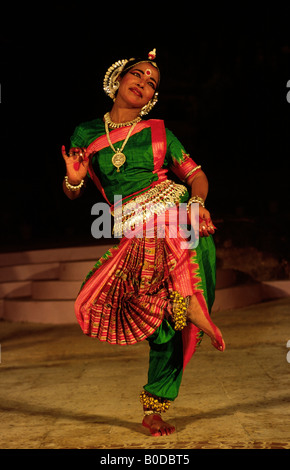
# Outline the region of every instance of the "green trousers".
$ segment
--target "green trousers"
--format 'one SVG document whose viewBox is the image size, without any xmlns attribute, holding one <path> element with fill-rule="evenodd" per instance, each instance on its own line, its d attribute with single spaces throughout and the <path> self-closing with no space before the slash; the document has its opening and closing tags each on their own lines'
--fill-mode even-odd
<svg viewBox="0 0 290 470">
<path fill-rule="evenodd" d="M 177 397 L 181 383 L 183 371 L 183 353 L 182 332 L 174 330 L 167 320 L 164 320 L 158 329 L 147 339 L 149 343 L 150 349 L 148 377 L 148 383 L 144 386 L 144 390 L 158 397 L 165 398 L 172 401 Z M 202 291 L 210 313 L 214 301 L 215 293 L 216 268 L 215 247 L 212 237 L 201 237 L 195 255 L 194 260 L 198 265 L 198 275 L 201 280 L 199 286 Z"/>
<path fill-rule="evenodd" d="M 169 323 L 164 319 L 160 326 L 148 339 L 150 349 L 148 379 L 148 383 L 144 386 L 144 390 L 154 395 L 173 401 L 177 397 L 182 378 L 183 368 L 183 354 L 182 335 L 181 331 L 175 331 Z"/>
</svg>

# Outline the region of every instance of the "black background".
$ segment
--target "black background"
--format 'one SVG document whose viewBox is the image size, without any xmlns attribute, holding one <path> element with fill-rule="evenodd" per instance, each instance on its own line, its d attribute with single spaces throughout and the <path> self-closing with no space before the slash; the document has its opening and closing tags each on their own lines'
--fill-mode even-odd
<svg viewBox="0 0 290 470">
<path fill-rule="evenodd" d="M 96 2 L 93 6 L 84 2 L 43 2 L 36 5 L 11 4 L 2 14 L 0 39 L 1 127 L 0 131 L 1 157 L 1 250 L 5 251 L 96 243 L 89 231 L 93 220 L 91 213 L 92 204 L 102 199 L 94 187 L 88 186 L 83 197 L 75 201 L 68 200 L 61 190 L 65 169 L 60 150 L 62 144 L 68 145 L 75 126 L 81 122 L 99 117 L 109 110 L 112 104 L 102 91 L 102 81 L 107 68 L 118 59 L 147 55 L 150 49 L 157 48 L 157 59 L 161 72 L 161 84 L 158 104 L 148 117 L 164 119 L 167 127 L 173 131 L 197 163 L 201 164 L 209 179 L 210 187 L 207 205 L 219 229 L 216 241 L 222 244 L 226 238 L 232 238 L 236 244 L 246 244 L 267 250 L 278 250 L 282 258 L 289 257 L 289 196 L 290 104 L 286 99 L 290 77 L 290 47 L 289 8 L 275 3 L 260 6 L 233 3 L 229 6 L 175 2 L 169 3 Z"/>
</svg>

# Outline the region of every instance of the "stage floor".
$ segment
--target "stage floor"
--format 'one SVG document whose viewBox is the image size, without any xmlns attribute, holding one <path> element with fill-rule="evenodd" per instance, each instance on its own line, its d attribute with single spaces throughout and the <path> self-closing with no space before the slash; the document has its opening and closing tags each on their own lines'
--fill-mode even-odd
<svg viewBox="0 0 290 470">
<path fill-rule="evenodd" d="M 138 396 L 147 380 L 147 370 L 149 349 L 147 341 L 130 347 L 112 346 L 84 336 L 77 324 L 63 325 L 0 322 L 1 363 L 0 400 L 0 449 L 264 449 L 279 448 L 290 449 L 290 342 L 290 297 L 233 310 L 220 311 L 213 314 L 214 320 L 223 332 L 227 347 L 224 353 L 219 352 L 211 346 L 209 338 L 204 337 L 202 344 L 185 370 L 179 396 L 167 413 L 166 420 L 176 426 L 176 431 L 173 435 L 158 438 L 150 436 L 147 430 L 141 426 L 142 411 Z"/>
</svg>

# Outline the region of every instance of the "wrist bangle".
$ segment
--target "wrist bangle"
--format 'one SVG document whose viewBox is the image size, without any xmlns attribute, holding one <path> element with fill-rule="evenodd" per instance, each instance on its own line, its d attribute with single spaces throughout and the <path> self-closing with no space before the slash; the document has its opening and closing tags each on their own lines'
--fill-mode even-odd
<svg viewBox="0 0 290 470">
<path fill-rule="evenodd" d="M 190 198 L 187 204 L 187 211 L 189 211 L 189 208 L 192 203 L 199 203 L 204 209 L 205 207 L 205 203 L 203 199 L 201 197 L 197 196 L 194 196 Z"/>
<path fill-rule="evenodd" d="M 73 191 L 78 191 L 82 187 L 84 183 L 84 179 L 82 179 L 80 183 L 77 185 L 71 185 L 68 181 L 68 176 L 66 176 L 64 177 L 65 181 L 65 185 L 68 190 Z"/>
</svg>

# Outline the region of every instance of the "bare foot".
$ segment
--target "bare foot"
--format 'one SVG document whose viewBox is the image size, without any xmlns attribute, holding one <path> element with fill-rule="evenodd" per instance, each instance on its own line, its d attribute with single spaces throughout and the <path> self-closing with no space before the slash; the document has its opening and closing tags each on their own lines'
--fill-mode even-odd
<svg viewBox="0 0 290 470">
<path fill-rule="evenodd" d="M 221 331 L 219 329 L 212 321 L 208 313 L 206 315 L 203 311 L 195 295 L 190 297 L 189 305 L 187 312 L 187 320 L 191 322 L 209 336 L 211 340 L 213 346 L 220 351 L 224 351 L 225 347 L 225 343 L 222 337 Z"/>
<path fill-rule="evenodd" d="M 145 416 L 143 420 L 142 425 L 149 429 L 152 436 L 160 436 L 169 435 L 175 432 L 175 427 L 163 421 L 160 415 L 156 414 L 152 414 L 148 416 Z"/>
</svg>

